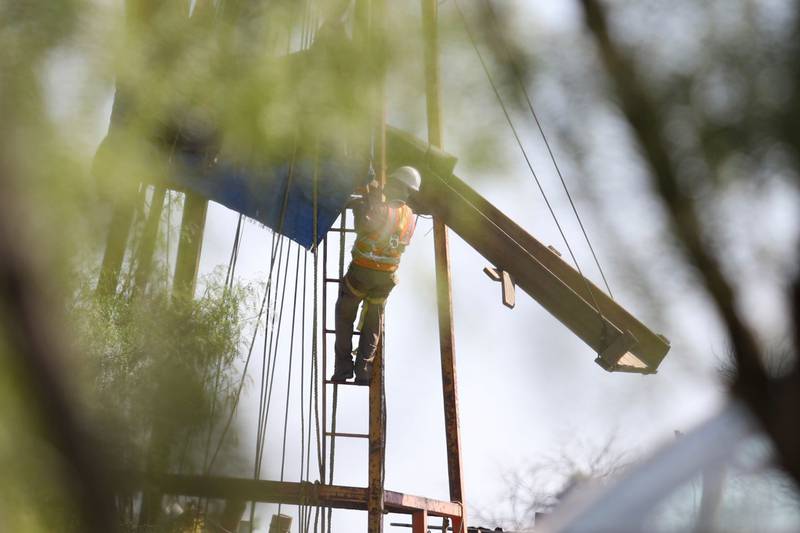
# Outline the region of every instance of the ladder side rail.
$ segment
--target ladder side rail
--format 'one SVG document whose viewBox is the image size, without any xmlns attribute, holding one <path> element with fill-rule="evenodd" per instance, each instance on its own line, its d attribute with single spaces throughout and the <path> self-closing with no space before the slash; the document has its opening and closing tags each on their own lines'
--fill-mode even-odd
<svg viewBox="0 0 800 533">
<path fill-rule="evenodd" d="M 385 453 L 386 415 L 384 377 L 384 355 L 385 333 L 383 325 L 381 325 L 379 345 L 372 364 L 371 376 L 369 390 L 369 418 L 368 491 L 367 505 L 368 515 L 368 533 L 379 533 L 383 531 L 383 520 L 386 494 L 384 489 L 385 471 Z"/>
<path fill-rule="evenodd" d="M 328 262 L 328 237 L 327 233 L 323 239 L 322 278 L 322 321 L 322 374 L 320 378 L 322 382 L 322 425 L 323 429 L 322 448 L 322 478 L 319 483 L 325 484 L 327 477 L 327 439 L 324 434 L 328 431 L 327 412 L 327 387 L 325 383 L 328 373 L 327 363 L 328 351 L 328 336 L 326 332 L 328 330 L 327 319 L 327 307 L 328 293 L 327 289 L 328 283 L 324 281 L 328 276 L 327 262 Z M 323 521 L 325 513 L 323 513 Z"/>
</svg>

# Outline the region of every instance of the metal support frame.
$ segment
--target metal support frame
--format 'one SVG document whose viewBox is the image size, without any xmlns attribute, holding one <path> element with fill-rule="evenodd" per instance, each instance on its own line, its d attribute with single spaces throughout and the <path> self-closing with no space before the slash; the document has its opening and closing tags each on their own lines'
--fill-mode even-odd
<svg viewBox="0 0 800 533">
<path fill-rule="evenodd" d="M 368 533 L 378 533 L 383 531 L 383 520 L 385 509 L 385 503 L 384 498 L 386 414 L 384 380 L 384 342 L 385 338 L 383 324 L 381 324 L 380 343 L 372 365 L 369 393 L 369 440 L 368 479 Z"/>
<path fill-rule="evenodd" d="M 503 305 L 511 309 L 515 308 L 515 285 L 511 274 L 506 271 L 497 269 L 493 267 L 485 267 L 483 270 L 486 275 L 492 280 L 501 284 L 501 293 Z"/>
<path fill-rule="evenodd" d="M 428 519 L 428 514 L 426 509 L 422 509 L 411 514 L 412 522 L 412 533 L 427 533 L 428 531 L 427 523 Z"/>
<path fill-rule="evenodd" d="M 385 450 L 386 414 L 384 380 L 385 343 L 384 319 L 380 326 L 380 341 L 372 364 L 369 393 L 369 446 L 368 469 L 368 533 L 382 533 L 385 508 L 384 482 L 385 478 Z M 375 104 L 373 120 L 375 121 L 375 148 L 379 186 L 382 193 L 386 183 L 387 172 L 386 141 L 385 63 L 386 57 L 384 32 L 386 15 L 386 0 L 370 0 L 370 15 L 368 33 L 368 41 L 370 45 L 370 62 L 376 81 Z"/>
<path fill-rule="evenodd" d="M 136 267 L 133 290 L 135 294 L 142 293 L 145 289 L 152 270 L 153 257 L 158 236 L 158 232 L 166 194 L 166 188 L 162 185 L 156 185 L 154 188 L 149 210 L 145 224 L 142 233 L 141 239 L 136 259 Z"/>
<path fill-rule="evenodd" d="M 183 296 L 191 298 L 194 294 L 198 271 L 208 204 L 208 200 L 196 194 L 187 192 L 185 197 L 177 258 L 173 284 L 173 295 L 178 296 Z"/>
<path fill-rule="evenodd" d="M 287 482 L 211 476 L 171 474 L 150 474 L 123 472 L 117 478 L 126 482 L 127 488 L 135 489 L 145 484 L 158 489 L 162 493 L 167 494 L 219 499 L 250 501 L 288 505 L 304 505 L 356 510 L 368 510 L 369 488 L 332 485 L 304 482 Z M 411 515 L 423 511 L 429 516 L 449 518 L 455 521 L 461 517 L 463 510 L 459 503 L 444 501 L 392 491 L 384 490 L 382 496 L 386 512 Z"/>
<path fill-rule="evenodd" d="M 461 458 L 461 447 L 453 321 L 453 315 L 448 235 L 446 227 L 440 218 L 434 217 L 433 225 L 436 268 L 436 275 L 439 331 L 448 472 L 450 499 L 455 502 L 464 502 L 463 473 Z M 431 145 L 441 148 L 443 143 L 442 134 L 441 95 L 438 43 L 438 0 L 421 0 L 426 82 L 428 129 L 428 138 Z M 460 514 L 458 528 L 453 530 L 457 531 L 466 526 L 466 518 Z"/>
<path fill-rule="evenodd" d="M 129 202 L 121 201 L 114 206 L 110 223 L 103 259 L 96 289 L 97 294 L 110 296 L 116 293 L 118 283 L 129 235 L 134 216 L 134 204 Z"/>
</svg>

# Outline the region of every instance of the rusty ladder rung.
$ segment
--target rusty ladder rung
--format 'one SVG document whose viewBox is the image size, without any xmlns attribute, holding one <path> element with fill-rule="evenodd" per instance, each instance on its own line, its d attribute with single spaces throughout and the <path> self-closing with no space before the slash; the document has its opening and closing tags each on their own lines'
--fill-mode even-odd
<svg viewBox="0 0 800 533">
<path fill-rule="evenodd" d="M 331 329 L 326 329 L 325 328 L 324 333 L 329 334 L 334 334 L 336 333 L 335 330 Z M 361 332 L 359 331 L 355 331 L 354 330 L 353 335 L 361 335 Z"/>
<path fill-rule="evenodd" d="M 369 387 L 369 383 L 359 383 L 346 381 L 344 382 L 335 382 L 330 380 L 326 380 L 323 382 L 327 385 L 337 385 L 352 386 L 365 387 Z"/>
<path fill-rule="evenodd" d="M 333 437 L 356 438 L 362 438 L 369 439 L 369 434 L 353 433 L 330 432 L 325 432 L 325 435 L 329 437 Z"/>
</svg>

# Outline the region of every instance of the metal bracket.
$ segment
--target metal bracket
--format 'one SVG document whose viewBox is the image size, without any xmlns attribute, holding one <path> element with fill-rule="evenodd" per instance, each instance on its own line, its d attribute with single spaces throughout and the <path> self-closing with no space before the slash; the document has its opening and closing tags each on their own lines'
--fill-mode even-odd
<svg viewBox="0 0 800 533">
<path fill-rule="evenodd" d="M 620 370 L 620 361 L 638 342 L 631 332 L 626 330 L 607 346 L 598 356 L 594 361 L 607 371 L 612 372 Z"/>
<path fill-rule="evenodd" d="M 502 304 L 511 309 L 515 308 L 515 288 L 516 286 L 511 276 L 508 272 L 491 267 L 485 267 L 483 270 L 488 277 L 494 281 L 501 283 L 502 299 Z"/>
</svg>

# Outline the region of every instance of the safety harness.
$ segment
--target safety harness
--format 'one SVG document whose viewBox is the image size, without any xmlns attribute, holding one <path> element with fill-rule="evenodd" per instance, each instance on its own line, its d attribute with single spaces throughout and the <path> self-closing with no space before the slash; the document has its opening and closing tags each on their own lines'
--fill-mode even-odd
<svg viewBox="0 0 800 533">
<path fill-rule="evenodd" d="M 383 306 L 388 298 L 386 297 L 369 297 L 365 291 L 362 291 L 354 287 L 346 275 L 343 280 L 347 289 L 355 296 L 363 301 L 357 325 L 357 330 L 363 330 L 365 319 L 370 305 L 376 305 Z"/>
<path fill-rule="evenodd" d="M 394 206 L 389 204 L 381 207 L 385 210 L 385 218 L 383 224 L 376 230 L 368 232 L 359 232 L 352 251 L 354 264 L 370 269 L 386 272 L 395 272 L 399 265 L 401 255 L 409 243 L 414 231 L 416 222 L 412 210 L 405 204 Z"/>
</svg>

